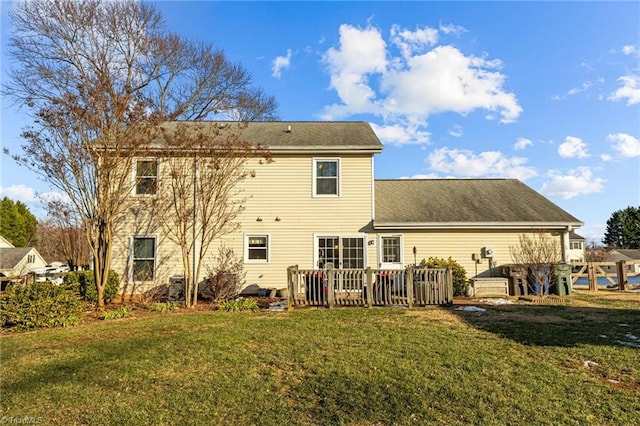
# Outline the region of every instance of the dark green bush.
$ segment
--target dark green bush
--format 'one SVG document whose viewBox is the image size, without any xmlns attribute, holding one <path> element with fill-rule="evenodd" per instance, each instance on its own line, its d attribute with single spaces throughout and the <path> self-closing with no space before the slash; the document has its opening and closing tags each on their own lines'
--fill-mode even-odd
<svg viewBox="0 0 640 426">
<path fill-rule="evenodd" d="M 420 267 L 435 268 L 451 268 L 453 281 L 454 296 L 467 296 L 467 293 L 469 285 L 466 275 L 466 270 L 458 263 L 450 257 L 446 259 L 442 258 L 430 257 L 427 259 L 423 259 L 420 264 Z"/>
<path fill-rule="evenodd" d="M 94 276 L 94 272 L 90 270 L 83 271 L 79 271 L 71 272 L 64 277 L 64 285 L 68 288 L 74 291 L 84 300 L 91 303 L 97 303 L 97 291 Z M 120 285 L 120 279 L 118 275 L 115 271 L 111 270 L 109 271 L 108 280 L 104 292 L 104 303 L 112 301 L 114 297 L 118 292 Z"/>
<path fill-rule="evenodd" d="M 47 282 L 36 282 L 27 286 L 19 285 L 10 285 L 4 292 L 0 293 L 0 323 L 3 328 L 31 329 L 49 327 L 76 325 L 80 320 L 79 314 L 83 311 L 85 304 L 76 293 L 64 287 Z"/>
</svg>

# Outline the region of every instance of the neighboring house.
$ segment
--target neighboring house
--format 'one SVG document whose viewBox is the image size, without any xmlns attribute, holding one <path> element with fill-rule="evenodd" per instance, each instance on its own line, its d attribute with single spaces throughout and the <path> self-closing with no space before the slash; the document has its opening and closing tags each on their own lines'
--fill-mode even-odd
<svg viewBox="0 0 640 426">
<path fill-rule="evenodd" d="M 46 262 L 34 247 L 15 247 L 4 238 L 0 236 L 0 276 L 5 277 L 16 277 L 23 276 L 33 268 L 44 267 Z"/>
<path fill-rule="evenodd" d="M 584 262 L 586 258 L 586 239 L 574 232 L 571 232 L 569 236 L 569 242 L 570 246 L 569 255 L 569 262 Z"/>
<path fill-rule="evenodd" d="M 615 249 L 606 253 L 604 260 L 606 262 L 615 262 L 622 261 L 631 262 L 632 264 L 628 265 L 628 271 L 635 273 L 640 273 L 640 249 Z M 614 266 L 607 268 L 615 270 Z"/>
<path fill-rule="evenodd" d="M 368 123 L 361 122 L 251 122 L 243 133 L 243 139 L 251 143 L 267 146 L 274 162 L 251 161 L 249 167 L 255 171 L 256 177 L 243 182 L 242 187 L 247 198 L 238 231 L 224 237 L 224 243 L 243 259 L 247 286 L 266 288 L 286 288 L 287 266 L 297 265 L 301 268 L 323 268 L 328 262 L 339 268 L 401 268 L 430 256 L 451 257 L 466 267 L 468 278 L 487 274 L 491 266 L 512 263 L 509 248 L 518 244 L 519 234 L 547 232 L 562 244 L 565 261 L 569 262 L 570 234 L 581 222 L 524 184 L 513 179 L 374 180 L 374 155 L 382 152 L 383 146 Z M 162 226 L 145 206 L 163 190 L 167 169 L 160 159 L 140 158 L 132 172 L 132 182 L 145 182 L 143 194 L 132 192 L 128 214 L 118 223 L 113 250 L 113 268 L 122 275 L 124 292 L 129 293 L 143 292 L 154 286 L 168 283 L 171 277 L 183 273 L 179 247 L 167 238 Z M 217 245 L 209 249 L 206 266 L 211 266 L 218 252 Z M 150 269 L 149 280 L 140 281 L 133 271 Z"/>
<path fill-rule="evenodd" d="M 0 248 L 12 248 L 14 247 L 12 243 L 8 241 L 5 237 L 0 236 Z"/>
</svg>

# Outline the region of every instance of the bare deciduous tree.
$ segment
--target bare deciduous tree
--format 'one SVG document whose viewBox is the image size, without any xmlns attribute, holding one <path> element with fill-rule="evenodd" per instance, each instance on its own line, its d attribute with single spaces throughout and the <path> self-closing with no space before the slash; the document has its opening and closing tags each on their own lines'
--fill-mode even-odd
<svg viewBox="0 0 640 426">
<path fill-rule="evenodd" d="M 239 122 L 221 122 L 217 124 L 209 123 L 172 124 L 164 127 L 166 139 L 172 141 L 171 149 L 165 150 L 164 166 L 168 177 L 158 202 L 158 214 L 164 226 L 166 236 L 180 247 L 184 271 L 186 305 L 190 307 L 197 303 L 198 284 L 200 280 L 204 260 L 212 243 L 221 237 L 238 229 L 239 224 L 236 220 L 243 210 L 245 201 L 240 184 L 246 179 L 255 176 L 254 171 L 248 168 L 248 161 L 252 158 L 262 158 L 270 162 L 268 151 L 262 147 L 254 145 L 242 139 L 242 132 L 247 123 Z"/>
<path fill-rule="evenodd" d="M 228 62 L 223 53 L 206 44 L 190 42 L 168 31 L 159 12 L 149 3 L 119 0 L 110 1 L 96 0 L 65 1 L 61 0 L 32 0 L 17 2 L 10 14 L 14 30 L 10 38 L 8 55 L 17 65 L 9 70 L 3 93 L 31 115 L 34 124 L 22 133 L 26 140 L 22 154 L 13 153 L 14 159 L 41 175 L 54 187 L 66 193 L 82 219 L 87 239 L 91 248 L 98 296 L 98 310 L 103 308 L 103 294 L 111 263 L 114 225 L 132 188 L 131 168 L 135 159 L 147 153 L 150 141 L 157 137 L 160 123 L 174 120 L 197 121 L 221 116 L 237 120 L 274 119 L 275 100 L 253 86 L 250 74 L 239 65 Z"/>
<path fill-rule="evenodd" d="M 38 251 L 47 259 L 65 260 L 71 270 L 76 270 L 81 266 L 89 264 L 90 256 L 90 249 L 83 231 L 82 221 L 73 206 L 62 200 L 54 199 L 46 202 L 45 206 L 47 213 L 47 220 L 38 224 Z"/>
<path fill-rule="evenodd" d="M 549 287 L 554 282 L 554 266 L 562 261 L 561 248 L 559 242 L 554 240 L 549 234 L 542 232 L 533 235 L 523 234 L 519 235 L 519 242 L 518 246 L 510 246 L 510 252 L 512 261 L 524 270 L 528 272 L 528 280 L 532 290 L 537 292 L 541 296 L 548 293 Z"/>
</svg>

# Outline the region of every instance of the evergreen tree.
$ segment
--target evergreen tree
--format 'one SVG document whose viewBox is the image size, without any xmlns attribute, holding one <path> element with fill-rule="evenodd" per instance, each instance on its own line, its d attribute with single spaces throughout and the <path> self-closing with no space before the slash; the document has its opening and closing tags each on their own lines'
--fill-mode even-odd
<svg viewBox="0 0 640 426">
<path fill-rule="evenodd" d="M 604 237 L 603 242 L 609 249 L 617 248 L 640 249 L 640 207 L 630 207 L 613 212 L 607 223 L 606 231 Z"/>
<path fill-rule="evenodd" d="M 7 197 L 4 197 L 0 202 L 0 234 L 16 247 L 24 247 L 33 244 L 37 226 L 37 220 L 25 204 L 19 201 L 15 202 Z"/>
</svg>

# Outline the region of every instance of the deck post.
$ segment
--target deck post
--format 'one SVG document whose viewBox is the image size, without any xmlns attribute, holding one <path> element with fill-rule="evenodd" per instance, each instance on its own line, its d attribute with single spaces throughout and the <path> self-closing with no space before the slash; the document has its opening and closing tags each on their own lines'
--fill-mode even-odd
<svg viewBox="0 0 640 426">
<path fill-rule="evenodd" d="M 291 266 L 287 269 L 288 291 L 287 310 L 289 311 L 293 310 L 294 306 L 296 285 L 297 281 L 298 273 L 298 265 L 294 265 L 296 266 Z"/>
<path fill-rule="evenodd" d="M 414 304 L 414 269 L 413 265 L 409 265 L 406 270 L 406 293 L 407 299 L 408 309 L 412 309 Z"/>
<path fill-rule="evenodd" d="M 627 267 L 626 262 L 625 260 L 621 260 L 617 262 L 617 273 L 618 287 L 620 291 L 623 291 L 627 289 L 628 280 L 627 275 Z"/>
<path fill-rule="evenodd" d="M 333 265 L 329 264 L 328 270 L 325 278 L 326 280 L 325 284 L 327 293 L 327 299 L 329 308 L 335 308 L 335 290 L 334 286 L 335 280 L 335 271 Z"/>
<path fill-rule="evenodd" d="M 453 272 L 451 267 L 447 267 L 447 271 L 446 276 L 447 277 L 445 285 L 445 293 L 446 305 L 450 306 L 453 305 Z"/>
<path fill-rule="evenodd" d="M 589 291 L 598 291 L 598 284 L 595 264 L 593 262 L 589 262 L 588 265 L 588 275 L 589 287 Z"/>
<path fill-rule="evenodd" d="M 367 308 L 371 308 L 373 304 L 373 272 L 371 268 L 367 267 L 365 273 L 366 271 L 366 287 L 367 291 L 366 298 Z"/>
</svg>

